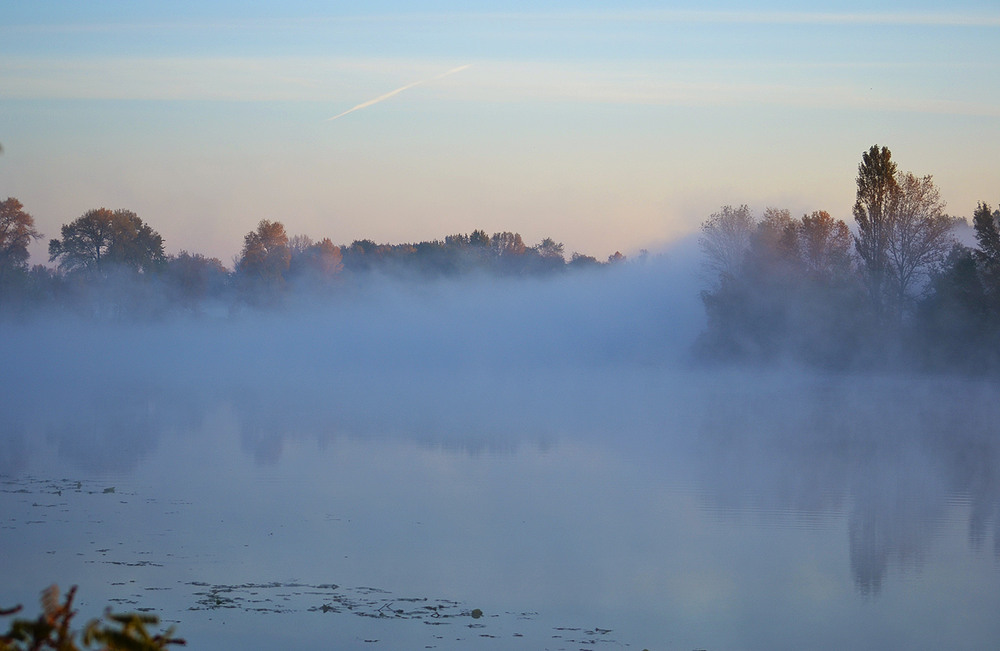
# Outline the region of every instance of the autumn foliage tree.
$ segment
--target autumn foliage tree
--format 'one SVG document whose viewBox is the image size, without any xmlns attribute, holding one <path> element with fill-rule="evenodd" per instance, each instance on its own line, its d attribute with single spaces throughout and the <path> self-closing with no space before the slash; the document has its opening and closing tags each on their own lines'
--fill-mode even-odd
<svg viewBox="0 0 1000 651">
<path fill-rule="evenodd" d="M 862 158 L 857 179 L 857 197 L 854 212 L 859 234 L 855 237 L 856 249 L 861 260 L 873 307 L 880 320 L 890 320 L 898 324 L 914 305 L 919 291 L 925 287 L 932 271 L 944 261 L 954 242 L 951 233 L 955 222 L 943 212 L 945 205 L 931 177 L 899 172 L 888 148 L 873 146 Z"/>
<path fill-rule="evenodd" d="M 787 356 L 823 366 L 840 366 L 850 362 L 854 339 L 847 321 L 856 319 L 858 287 L 854 280 L 850 256 L 851 238 L 846 224 L 821 211 L 795 219 L 785 209 L 768 208 L 758 221 L 745 205 L 738 208 L 725 207 L 703 224 L 701 242 L 707 268 L 715 275 L 712 289 L 701 292 L 709 323 L 698 343 L 699 354 L 709 358 L 756 362 L 771 361 Z"/>
<path fill-rule="evenodd" d="M 20 293 L 28 280 L 28 263 L 29 257 L 28 246 L 34 240 L 41 239 L 41 234 L 35 229 L 33 217 L 25 211 L 22 204 L 16 198 L 9 198 L 0 203 L 0 306 L 5 304 L 9 295 L 13 293 Z"/>
<path fill-rule="evenodd" d="M 62 239 L 51 239 L 49 245 L 50 261 L 58 261 L 59 268 L 64 271 L 89 271 L 104 275 L 114 269 L 125 269 L 144 274 L 160 270 L 166 261 L 162 237 L 132 211 L 101 208 L 89 211 L 69 224 L 63 225 L 61 231 Z"/>
<path fill-rule="evenodd" d="M 852 236 L 846 223 L 841 220 L 834 220 L 827 211 L 816 211 L 803 217 L 797 231 L 797 238 L 804 267 L 811 276 L 818 279 L 845 280 L 852 272 L 852 263 L 851 256 Z"/>
<path fill-rule="evenodd" d="M 853 235 L 845 223 L 820 210 L 793 220 L 788 211 L 769 208 L 757 220 L 746 207 L 725 206 L 702 224 L 700 243 L 713 286 L 701 293 L 708 323 L 697 348 L 705 357 L 756 362 L 786 359 L 827 367 L 902 365 L 983 370 L 1000 366 L 1000 335 L 1000 212 L 980 203 L 973 220 L 980 247 L 975 252 L 957 243 L 952 231 L 961 220 L 950 217 L 932 177 L 900 172 L 886 147 L 873 146 L 863 154 L 858 170 L 854 216 L 858 227 Z"/>
<path fill-rule="evenodd" d="M 275 288 L 284 286 L 285 275 L 289 268 L 291 257 L 288 237 L 282 222 L 266 220 L 260 220 L 256 229 L 246 234 L 243 247 L 235 269 L 248 283 Z"/>
<path fill-rule="evenodd" d="M 35 229 L 33 217 L 25 211 L 21 202 L 14 198 L 10 197 L 0 203 L 0 278 L 5 272 L 17 269 L 22 270 L 26 269 L 29 257 L 28 246 L 34 240 L 41 239 L 41 234 Z"/>
<path fill-rule="evenodd" d="M 218 258 L 210 258 L 198 253 L 192 254 L 183 249 L 178 255 L 168 256 L 165 277 L 171 298 L 187 308 L 193 308 L 206 298 L 221 295 L 227 285 L 229 274 Z"/>
<path fill-rule="evenodd" d="M 317 288 L 334 280 L 344 270 L 342 250 L 327 237 L 315 243 L 307 236 L 300 235 L 292 238 L 289 246 L 290 256 L 288 275 L 297 282 L 309 284 L 313 288 Z"/>
</svg>

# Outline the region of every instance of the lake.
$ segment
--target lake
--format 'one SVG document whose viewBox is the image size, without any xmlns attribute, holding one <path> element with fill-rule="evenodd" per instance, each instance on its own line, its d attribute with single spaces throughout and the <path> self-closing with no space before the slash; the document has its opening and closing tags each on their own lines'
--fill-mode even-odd
<svg viewBox="0 0 1000 651">
<path fill-rule="evenodd" d="M 705 321 L 690 263 L 669 261 L 550 281 L 378 284 L 329 305 L 135 324 L 52 318 L 0 327 L 0 608 L 22 602 L 33 615 L 41 588 L 79 584 L 80 621 L 112 608 L 154 612 L 199 649 L 662 649 L 723 651 L 769 649 L 980 649 L 1000 647 L 1000 392 L 995 382 L 957 378 L 805 373 L 789 369 L 753 370 L 698 369 L 686 356 Z"/>
<path fill-rule="evenodd" d="M 67 369 L 9 373 L 0 423 L 0 607 L 22 603 L 36 614 L 38 592 L 48 584 L 79 585 L 80 620 L 113 610 L 155 612 L 194 648 L 483 649 L 985 649 L 1000 644 L 1000 406 L 995 385 L 971 380 L 888 376 L 828 376 L 776 371 L 702 371 L 658 364 L 455 363 L 397 358 L 401 345 L 378 366 L 346 361 L 322 375 L 328 361 L 288 348 L 253 367 L 235 344 L 181 355 L 161 355 L 155 368 L 132 362 L 66 379 Z M 120 332 L 100 337 L 71 371 L 87 368 L 89 356 L 124 347 L 132 360 L 145 348 Z M 168 350 L 184 350 L 177 333 Z"/>
</svg>

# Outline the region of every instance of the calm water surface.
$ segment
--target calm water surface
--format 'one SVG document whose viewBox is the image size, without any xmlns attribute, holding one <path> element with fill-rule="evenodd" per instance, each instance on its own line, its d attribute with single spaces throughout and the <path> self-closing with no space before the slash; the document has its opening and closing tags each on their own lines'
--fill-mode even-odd
<svg viewBox="0 0 1000 651">
<path fill-rule="evenodd" d="M 38 590 L 53 582 L 79 585 L 80 619 L 99 614 L 107 603 L 117 610 L 151 610 L 177 627 L 192 648 L 495 649 L 986 649 L 1000 645 L 1000 446 L 996 387 L 971 381 L 888 378 L 829 378 L 598 369 L 526 374 L 360 373 L 271 395 L 259 385 L 221 392 L 132 381 L 115 387 L 76 387 L 70 399 L 27 392 L 6 398 L 0 439 L 0 607 L 23 602 L 34 613 Z"/>
</svg>

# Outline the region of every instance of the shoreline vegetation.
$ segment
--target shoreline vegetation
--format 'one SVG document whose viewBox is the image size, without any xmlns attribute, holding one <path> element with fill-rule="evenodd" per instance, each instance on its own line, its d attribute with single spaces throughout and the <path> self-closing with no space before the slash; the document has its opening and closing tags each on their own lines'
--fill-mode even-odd
<svg viewBox="0 0 1000 651">
<path fill-rule="evenodd" d="M 792 363 L 834 370 L 889 369 L 960 372 L 978 375 L 1000 370 L 1000 212 L 981 201 L 974 213 L 972 223 L 978 247 L 960 244 L 955 231 L 969 223 L 944 213 L 945 204 L 931 177 L 899 172 L 888 148 L 875 145 L 863 154 L 858 170 L 853 228 L 820 210 L 796 219 L 788 211 L 769 207 L 759 219 L 745 206 L 725 206 L 702 224 L 700 243 L 711 285 L 701 293 L 708 324 L 695 345 L 701 359 L 756 364 Z"/>
<path fill-rule="evenodd" d="M 758 365 L 791 364 L 836 371 L 891 369 L 993 374 L 1000 370 L 1000 211 L 983 202 L 976 207 L 971 220 L 977 246 L 962 244 L 955 233 L 970 226 L 966 218 L 949 216 L 933 178 L 899 170 L 888 148 L 875 145 L 861 155 L 852 225 L 821 210 L 794 219 L 787 209 L 768 208 L 758 217 L 746 206 L 724 206 L 702 223 L 699 240 L 707 285 L 700 293 L 707 324 L 693 345 L 694 357 L 703 362 Z M 193 253 L 165 254 L 162 237 L 131 210 L 93 209 L 61 227 L 60 236 L 49 240 L 49 266 L 28 264 L 28 244 L 43 237 L 22 204 L 12 197 L 0 202 L 0 321 L 37 318 L 60 312 L 83 318 L 120 321 L 160 319 L 173 314 L 239 313 L 248 309 L 273 310 L 293 303 L 308 305 L 367 289 L 366 278 L 414 281 L 463 278 L 538 278 L 621 265 L 627 258 L 617 251 L 604 262 L 577 252 L 566 258 L 563 245 L 549 237 L 529 247 L 518 233 L 476 231 L 418 243 L 386 244 L 364 239 L 337 246 L 329 237 L 316 241 L 302 234 L 289 237 L 282 222 L 263 219 L 246 236 L 230 270 L 220 260 Z"/>
<path fill-rule="evenodd" d="M 14 619 L 6 633 L 0 634 L 0 651 L 79 651 L 83 649 L 99 649 L 103 651 L 158 651 L 172 646 L 185 646 L 187 641 L 174 637 L 174 628 L 152 635 L 146 627 L 159 625 L 159 619 L 154 615 L 135 613 L 116 614 L 106 611 L 103 619 L 93 619 L 78 631 L 70 627 L 77 612 L 72 607 L 77 588 L 73 586 L 67 592 L 64 600 L 60 599 L 60 591 L 56 585 L 52 585 L 41 592 L 42 613 L 35 619 Z M 22 609 L 21 605 L 8 609 L 0 609 L 0 617 L 8 617 L 18 614 Z M 81 645 L 76 644 L 79 636 Z"/>
<path fill-rule="evenodd" d="M 169 312 L 198 313 L 221 306 L 229 309 L 282 307 L 295 296 L 315 301 L 340 295 L 361 284 L 364 278 L 376 276 L 400 280 L 422 281 L 464 277 L 537 278 L 586 269 L 597 269 L 624 262 L 626 257 L 617 251 L 603 263 L 592 256 L 574 252 L 567 260 L 562 243 L 546 238 L 534 246 L 527 246 L 519 233 L 500 232 L 490 235 L 482 230 L 446 236 L 443 240 L 393 244 L 358 239 L 349 245 L 335 245 L 329 237 L 316 241 L 305 235 L 288 236 L 283 222 L 264 219 L 245 236 L 242 249 L 229 270 L 220 260 L 184 250 L 175 255 L 165 255 L 163 238 L 131 210 L 92 209 L 61 228 L 61 237 L 49 240 L 49 262 L 56 266 L 28 265 L 28 244 L 43 237 L 34 227 L 34 220 L 15 197 L 0 202 L 0 317 L 30 314 L 47 308 L 68 309 L 81 316 L 101 318 L 137 318 L 166 316 Z"/>
</svg>

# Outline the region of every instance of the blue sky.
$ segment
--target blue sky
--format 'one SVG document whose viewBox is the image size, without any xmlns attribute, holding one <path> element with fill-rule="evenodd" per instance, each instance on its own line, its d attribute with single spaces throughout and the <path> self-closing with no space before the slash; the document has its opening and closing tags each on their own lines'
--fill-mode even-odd
<svg viewBox="0 0 1000 651">
<path fill-rule="evenodd" d="M 889 145 L 901 169 L 934 176 L 952 214 L 969 216 L 978 200 L 1000 203 L 1000 9 L 992 2 L 927 3 L 755 4 L 574 3 L 186 3 L 6 2 L 0 9 L 0 195 L 20 198 L 47 238 L 91 207 L 132 208 L 165 237 L 167 252 L 198 251 L 231 263 L 246 233 L 261 219 L 280 219 L 290 232 L 347 243 L 360 237 L 393 242 L 431 239 L 475 229 L 520 231 L 530 244 L 549 236 L 597 257 L 655 247 L 690 233 L 721 204 L 787 207 L 797 214 L 822 208 L 850 223 L 856 170 L 862 152 L 874 143 Z M 44 262 L 44 242 L 33 247 L 33 262 Z"/>
</svg>

